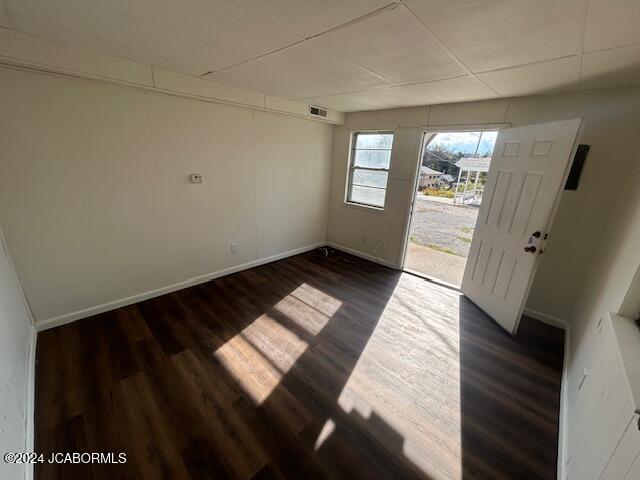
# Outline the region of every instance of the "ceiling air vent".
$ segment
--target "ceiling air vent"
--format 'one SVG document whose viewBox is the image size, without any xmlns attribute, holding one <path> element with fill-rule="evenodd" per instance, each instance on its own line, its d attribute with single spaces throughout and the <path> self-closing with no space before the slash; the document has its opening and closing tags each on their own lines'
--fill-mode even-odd
<svg viewBox="0 0 640 480">
<path fill-rule="evenodd" d="M 327 110 L 320 107 L 314 106 L 310 106 L 310 115 L 326 118 L 327 116 Z"/>
</svg>

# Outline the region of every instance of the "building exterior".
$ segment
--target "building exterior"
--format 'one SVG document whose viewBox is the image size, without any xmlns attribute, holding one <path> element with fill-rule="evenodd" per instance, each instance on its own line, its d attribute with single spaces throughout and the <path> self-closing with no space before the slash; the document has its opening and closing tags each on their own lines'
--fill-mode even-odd
<svg viewBox="0 0 640 480">
<path fill-rule="evenodd" d="M 441 185 L 442 181 L 443 173 L 430 168 L 425 166 L 420 166 L 419 185 L 419 189 L 428 189 L 437 188 Z"/>
</svg>

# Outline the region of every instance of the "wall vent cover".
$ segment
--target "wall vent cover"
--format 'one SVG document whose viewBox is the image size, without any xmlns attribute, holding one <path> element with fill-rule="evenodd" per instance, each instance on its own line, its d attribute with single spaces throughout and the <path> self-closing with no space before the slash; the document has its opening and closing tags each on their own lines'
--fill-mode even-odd
<svg viewBox="0 0 640 480">
<path fill-rule="evenodd" d="M 310 114 L 314 116 L 317 116 L 325 118 L 327 117 L 327 110 L 320 107 L 314 106 L 310 106 Z"/>
</svg>

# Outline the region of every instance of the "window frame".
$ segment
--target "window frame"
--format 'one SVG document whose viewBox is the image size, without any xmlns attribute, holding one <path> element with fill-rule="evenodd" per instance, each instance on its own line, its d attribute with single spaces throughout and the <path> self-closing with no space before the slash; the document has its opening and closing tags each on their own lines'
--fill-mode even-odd
<svg viewBox="0 0 640 480">
<path fill-rule="evenodd" d="M 344 203 L 348 205 L 352 206 L 383 211 L 386 205 L 389 176 L 391 166 L 393 146 L 395 139 L 395 132 L 391 130 L 359 130 L 351 133 L 351 143 L 349 151 L 349 156 L 347 178 L 347 182 Z M 359 135 L 366 135 L 369 134 L 392 135 L 391 149 L 389 148 L 390 155 L 388 168 L 359 167 L 355 165 L 355 160 L 357 148 L 357 140 Z M 361 185 L 365 187 L 379 189 L 385 191 L 384 201 L 382 206 L 359 202 L 351 200 L 352 188 L 354 186 L 353 179 L 355 170 L 360 170 L 378 172 L 387 172 L 387 178 L 385 187 L 376 187 Z M 386 151 L 387 149 L 376 149 Z M 375 149 L 367 149 L 370 150 L 377 150 Z"/>
</svg>

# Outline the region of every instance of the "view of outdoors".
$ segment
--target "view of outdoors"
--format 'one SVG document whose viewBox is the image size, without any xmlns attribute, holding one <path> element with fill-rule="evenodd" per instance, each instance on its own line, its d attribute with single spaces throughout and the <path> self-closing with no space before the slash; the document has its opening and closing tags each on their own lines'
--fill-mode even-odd
<svg viewBox="0 0 640 480">
<path fill-rule="evenodd" d="M 405 262 L 405 269 L 413 270 L 445 282 L 460 286 L 487 177 L 489 166 L 497 135 L 496 131 L 478 132 L 450 132 L 428 135 L 421 164 Z"/>
</svg>

